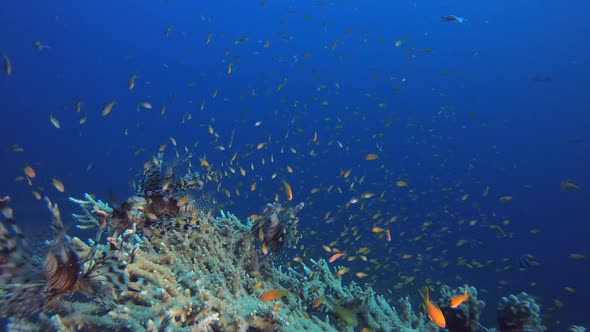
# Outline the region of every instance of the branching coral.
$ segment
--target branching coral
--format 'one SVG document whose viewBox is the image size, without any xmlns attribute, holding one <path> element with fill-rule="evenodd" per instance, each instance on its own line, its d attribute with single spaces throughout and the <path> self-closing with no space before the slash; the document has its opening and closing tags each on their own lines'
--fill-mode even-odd
<svg viewBox="0 0 590 332">
<path fill-rule="evenodd" d="M 258 238 L 253 235 L 251 224 L 242 222 L 230 213 L 222 213 L 215 218 L 203 211 L 192 217 L 199 221 L 187 227 L 174 227 L 170 223 L 156 222 L 150 224 L 149 233 L 140 228 L 127 230 L 119 235 L 116 231 L 110 230 L 107 244 L 101 246 L 96 239 L 87 244 L 76 238 L 70 240 L 70 246 L 79 257 L 94 257 L 81 263 L 83 274 L 91 270 L 107 272 L 92 266 L 109 266 L 108 262 L 117 262 L 124 268 L 126 289 L 113 294 L 102 289 L 104 298 L 110 297 L 114 300 L 113 305 L 105 307 L 101 303 L 77 297 L 58 297 L 34 319 L 10 312 L 4 313 L 14 316 L 9 326 L 12 330 L 72 330 L 77 329 L 123 331 L 352 331 L 367 327 L 374 331 L 438 331 L 437 327 L 421 313 L 414 312 L 408 298 L 401 299 L 394 307 L 383 296 L 376 294 L 369 285 L 360 286 L 354 282 L 344 286 L 341 276 L 323 260 L 305 262 L 299 261 L 300 266 L 286 268 L 254 248 Z M 519 317 L 517 321 L 528 326 L 539 323 L 538 310 L 532 299 L 523 297 L 516 300 L 511 297 L 504 300 L 498 310 L 505 325 L 507 317 Z M 474 287 L 469 287 L 470 297 L 451 313 L 445 316 L 455 315 L 464 330 L 459 330 L 449 324 L 449 331 L 476 331 L 478 316 L 483 307 Z M 444 311 L 450 297 L 463 291 L 443 287 L 438 300 Z M 261 300 L 261 293 L 274 289 L 286 290 L 286 295 L 269 301 Z M 282 217 L 279 213 L 279 220 L 291 220 L 296 224 L 295 210 L 279 208 L 283 211 L 292 211 Z M 13 238 L 4 234 L 4 247 L 12 248 Z M 106 215 L 106 225 L 113 216 L 114 210 Z M 100 284 L 109 284 L 109 280 L 101 279 Z M 97 210 L 108 211 L 104 206 Z"/>
<path fill-rule="evenodd" d="M 349 285 L 343 285 L 340 277 L 330 269 L 326 261 L 322 259 L 318 261 L 311 260 L 312 268 L 302 263 L 303 274 L 289 267 L 286 271 L 279 269 L 274 273 L 272 278 L 274 282 L 290 289 L 296 299 L 306 310 L 310 316 L 319 319 L 324 316 L 323 321 L 333 326 L 339 331 L 352 330 L 355 326 L 368 328 L 378 331 L 437 331 L 433 324 L 427 323 L 421 313 L 417 315 L 405 309 L 411 306 L 403 304 L 399 308 L 406 313 L 399 316 L 396 308 L 387 303 L 384 297 L 378 295 L 368 286 L 362 287 L 353 282 Z M 320 304 L 316 306 L 318 298 L 322 299 Z"/>
<path fill-rule="evenodd" d="M 375 293 L 369 285 L 343 284 L 336 267 L 331 268 L 325 260 L 296 260 L 301 266 L 285 267 L 275 253 L 295 247 L 301 236 L 297 229 L 299 221 L 297 214 L 304 204 L 284 208 L 280 203 L 268 204 L 258 219 L 242 222 L 232 214 L 201 208 L 199 201 L 211 206 L 207 193 L 195 198 L 189 191 L 202 188 L 203 181 L 198 173 L 189 171 L 184 177 L 176 176 L 174 170 L 180 163 L 164 164 L 160 155 L 146 166 L 143 182 L 136 187 L 137 192 L 119 206 L 113 208 L 89 195 L 82 199 L 70 199 L 81 207 L 83 213 L 73 215 L 81 228 L 98 228 L 97 236 L 87 242 L 66 236 L 57 207 L 50 204 L 56 235 L 44 267 L 38 265 L 20 249 L 22 233 L 14 221 L 7 199 L 0 200 L 0 209 L 11 228 L 0 227 L 0 247 L 4 251 L 0 264 L 0 313 L 11 317 L 9 329 L 24 331 L 36 330 L 57 331 L 84 330 L 135 331 L 232 331 L 353 331 L 365 328 L 375 331 L 439 331 L 422 312 L 415 313 L 408 297 L 399 300 L 394 307 L 384 297 Z M 477 289 L 469 287 L 470 296 L 454 310 L 448 307 L 450 297 L 462 291 L 443 287 L 438 300 L 448 320 L 449 331 L 478 331 L 478 320 L 485 303 L 477 299 Z M 503 298 L 498 308 L 500 327 L 527 326 L 540 326 L 539 307 L 524 293 L 516 297 Z M 281 296 L 262 296 L 269 293 L 280 292 Z M 91 297 L 66 296 L 80 293 Z M 101 244 L 103 236 L 108 240 Z"/>
</svg>

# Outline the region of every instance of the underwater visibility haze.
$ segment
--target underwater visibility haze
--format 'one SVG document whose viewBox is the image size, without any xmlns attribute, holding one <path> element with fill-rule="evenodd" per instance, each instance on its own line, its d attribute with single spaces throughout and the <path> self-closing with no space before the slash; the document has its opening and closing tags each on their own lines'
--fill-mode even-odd
<svg viewBox="0 0 590 332">
<path fill-rule="evenodd" d="M 0 12 L 0 305 L 3 327 L 9 331 L 508 331 L 587 331 L 590 269 L 590 172 L 590 46 L 583 37 L 590 33 L 588 1 L 382 1 L 324 0 L 191 1 L 187 0 L 123 1 L 5 1 Z"/>
</svg>

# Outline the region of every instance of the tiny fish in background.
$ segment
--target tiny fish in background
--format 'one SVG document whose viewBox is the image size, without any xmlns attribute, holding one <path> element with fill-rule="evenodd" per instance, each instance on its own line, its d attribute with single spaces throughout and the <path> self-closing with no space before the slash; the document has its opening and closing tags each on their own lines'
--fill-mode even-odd
<svg viewBox="0 0 590 332">
<path fill-rule="evenodd" d="M 12 67 L 11 62 L 7 55 L 3 55 L 4 66 L 4 70 L 7 76 L 10 76 L 12 73 Z"/>
<path fill-rule="evenodd" d="M 445 15 L 441 17 L 443 21 L 450 22 L 457 22 L 462 23 L 466 20 L 462 17 L 459 17 L 455 15 Z"/>
<path fill-rule="evenodd" d="M 521 269 L 527 269 L 536 266 L 540 266 L 540 264 L 532 254 L 524 254 L 519 257 L 519 265 Z"/>
</svg>

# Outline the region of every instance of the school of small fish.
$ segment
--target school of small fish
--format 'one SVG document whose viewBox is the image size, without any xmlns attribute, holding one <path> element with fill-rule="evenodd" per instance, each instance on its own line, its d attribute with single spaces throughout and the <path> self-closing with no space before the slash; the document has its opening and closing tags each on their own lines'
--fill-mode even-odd
<svg viewBox="0 0 590 332">
<path fill-rule="evenodd" d="M 214 79 L 203 69 L 197 73 L 191 72 L 181 61 L 158 64 L 160 72 L 184 71 L 183 82 L 170 89 L 158 81 L 152 69 L 137 64 L 116 74 L 120 86 L 110 87 L 100 102 L 80 99 L 62 101 L 66 111 L 52 108 L 38 116 L 58 136 L 70 128 L 85 134 L 91 125 L 99 132 L 120 142 L 117 147 L 144 166 L 144 173 L 162 165 L 160 153 L 168 152 L 179 158 L 186 156 L 188 174 L 199 174 L 176 183 L 160 173 L 157 190 L 164 192 L 179 191 L 170 209 L 190 211 L 193 198 L 180 189 L 203 186 L 213 193 L 220 207 L 233 209 L 254 221 L 258 220 L 266 202 L 305 202 L 301 226 L 305 241 L 299 244 L 294 259 L 288 265 L 299 269 L 299 262 L 309 258 L 323 257 L 330 263 L 336 276 L 371 284 L 389 294 L 412 294 L 424 285 L 433 286 L 437 281 L 461 283 L 479 273 L 496 275 L 496 282 L 484 284 L 483 293 L 510 286 L 512 274 L 530 271 L 541 265 L 544 260 L 531 254 L 492 256 L 477 248 L 500 246 L 517 241 L 519 237 L 541 236 L 541 227 L 531 224 L 526 233 L 512 216 L 525 196 L 522 188 L 493 184 L 486 178 L 476 179 L 471 171 L 486 167 L 475 157 L 468 162 L 456 159 L 452 148 L 446 148 L 454 139 L 439 132 L 438 121 L 469 123 L 480 121 L 473 115 L 457 115 L 448 104 L 428 122 L 422 122 L 399 108 L 391 99 L 405 92 L 407 69 L 395 72 L 370 66 L 364 69 L 373 82 L 388 89 L 388 93 L 359 90 L 352 81 L 332 77 L 318 65 L 316 58 L 325 57 L 341 62 L 352 56 L 343 50 L 346 39 L 356 36 L 364 41 L 387 44 L 388 52 L 406 51 L 404 57 L 416 62 L 433 53 L 433 49 L 421 47 L 410 35 L 386 36 L 382 42 L 360 27 L 329 27 L 329 22 L 316 23 L 313 17 L 304 17 L 319 34 L 333 28 L 339 31 L 318 45 L 284 54 L 276 45 L 297 43 L 303 37 L 284 28 L 255 37 L 214 30 L 214 17 L 204 15 L 198 20 L 199 30 L 181 32 L 193 38 L 188 53 L 216 54 Z M 30 154 L 21 165 L 14 180 L 25 184 L 37 201 L 46 195 L 58 196 L 75 187 L 75 179 L 62 169 L 58 176 L 50 161 L 40 161 Z M 420 293 L 425 313 L 438 327 L 445 328 L 445 318 L 425 287 Z M 14 80 L 26 63 L 20 62 L 13 68 L 13 56 L 2 54 L 3 70 L 7 80 Z M 93 158 L 84 162 L 72 161 L 72 166 L 89 174 L 99 171 L 93 165 L 107 153 L 97 147 Z M 577 248 L 563 257 L 564 264 L 587 264 L 587 248 Z M 555 189 L 574 194 L 585 189 L 583 185 L 569 178 L 555 184 Z M 272 289 L 261 293 L 261 301 L 274 301 L 290 295 L 287 289 Z M 33 46 L 41 56 L 56 51 L 57 45 L 34 40 Z M 463 294 L 454 295 L 449 306 L 455 309 L 470 297 L 466 286 Z M 454 14 L 436 18 L 460 27 L 467 20 Z M 180 32 L 169 24 L 158 31 L 170 39 Z M 466 178 L 450 177 L 449 167 L 465 168 Z M 575 294 L 575 287 L 559 285 L 562 297 Z M 347 103 L 341 96 L 349 94 L 359 96 L 358 103 Z M 297 80 L 311 75 L 313 86 L 298 85 Z M 25 144 L 13 143 L 11 152 L 23 153 Z M 265 255 L 271 255 L 274 249 L 262 243 L 260 250 Z M 255 109 L 262 98 L 268 104 L 266 110 Z M 223 82 L 247 82 L 237 89 Z M 326 301 L 320 296 L 313 303 L 314 309 Z M 154 194 L 144 182 L 144 197 Z M 530 285 L 538 285 L 534 275 L 528 275 Z M 155 220 L 161 217 L 150 211 L 148 219 Z M 379 112 L 381 119 L 362 111 Z M 257 57 L 267 66 L 256 66 Z M 281 70 L 291 67 L 292 75 Z"/>
</svg>

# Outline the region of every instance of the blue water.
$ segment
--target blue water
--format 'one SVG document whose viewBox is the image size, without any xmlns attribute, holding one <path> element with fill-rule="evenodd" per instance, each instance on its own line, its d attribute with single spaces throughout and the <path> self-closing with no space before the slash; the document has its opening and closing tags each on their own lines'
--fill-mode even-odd
<svg viewBox="0 0 590 332">
<path fill-rule="evenodd" d="M 311 258 L 328 257 L 321 245 L 339 241 L 332 246 L 356 256 L 358 248 L 369 247 L 368 263 L 359 259 L 345 263 L 353 271 L 344 278 L 369 283 L 393 299 L 411 295 L 418 308 L 418 288 L 431 281 L 458 287 L 466 283 L 476 286 L 487 305 L 481 323 L 494 326 L 495 304 L 500 296 L 525 291 L 535 296 L 547 316 L 545 323 L 556 331 L 573 324 L 590 326 L 584 308 L 590 293 L 589 201 L 590 123 L 589 103 L 590 45 L 583 39 L 590 31 L 587 15 L 590 4 L 580 0 L 564 2 L 380 1 L 182 1 L 24 2 L 8 0 L 0 11 L 0 52 L 11 60 L 12 75 L 0 74 L 0 195 L 11 195 L 19 223 L 35 228 L 49 227 L 47 208 L 30 193 L 35 190 L 59 203 L 64 215 L 76 211 L 66 198 L 89 192 L 107 200 L 111 191 L 122 201 L 132 192 L 130 183 L 164 143 L 168 159 L 174 157 L 173 137 L 181 154 L 186 146 L 194 153 L 193 168 L 199 168 L 198 158 L 205 156 L 215 169 L 225 173 L 219 193 L 216 184 L 208 186 L 223 207 L 243 218 L 261 211 L 266 202 L 286 200 L 281 181 L 286 179 L 293 187 L 294 202 L 305 201 L 301 224 L 304 247 L 288 253 Z M 517 258 L 528 252 L 542 264 L 520 272 Z M 32 187 L 16 179 L 27 164 L 38 172 Z M 391 243 L 370 229 L 375 226 L 391 229 Z M 484 267 L 470 269 L 459 264 L 459 257 L 480 262 Z M 567 178 L 583 189 L 562 191 L 559 184 Z M 452 14 L 467 18 L 464 23 L 442 21 L 440 16 Z M 65 193 L 57 192 L 50 183 L 53 176 L 65 183 Z M 376 195 L 347 207 L 349 200 L 366 192 Z M 461 239 L 481 241 L 476 248 L 455 245 Z M 103 106 L 113 100 L 117 101 L 110 115 L 101 116 Z M 134 90 L 127 89 L 130 74 L 137 73 Z M 394 290 L 404 276 L 415 276 L 414 280 Z M 62 125 L 58 130 L 49 121 L 50 112 Z M 379 153 L 379 160 L 365 161 L 367 153 Z M 570 252 L 587 256 L 581 260 L 568 259 Z M 324 216 L 329 210 L 336 221 L 326 224 Z M 500 225 L 508 235 L 503 236 L 489 225 Z M 142 109 L 137 103 L 148 101 L 154 108 Z M 361 280 L 352 273 L 365 271 L 369 276 Z M 228 163 L 235 151 L 237 156 L 230 172 Z M 76 113 L 74 103 L 82 100 L 81 113 Z M 395 185 L 399 179 L 409 182 L 407 188 Z M 13 152 L 12 144 L 20 145 L 25 152 Z M 37 50 L 34 39 L 49 47 Z M 513 196 L 510 202 L 500 203 L 501 196 Z M 490 186 L 488 197 L 481 197 L 485 186 Z M 563 308 L 555 308 L 554 299 L 563 302 Z M 341 172 L 350 169 L 350 177 L 344 178 Z M 85 113 L 88 122 L 78 124 Z M 255 145 L 267 142 L 259 151 Z"/>
</svg>

